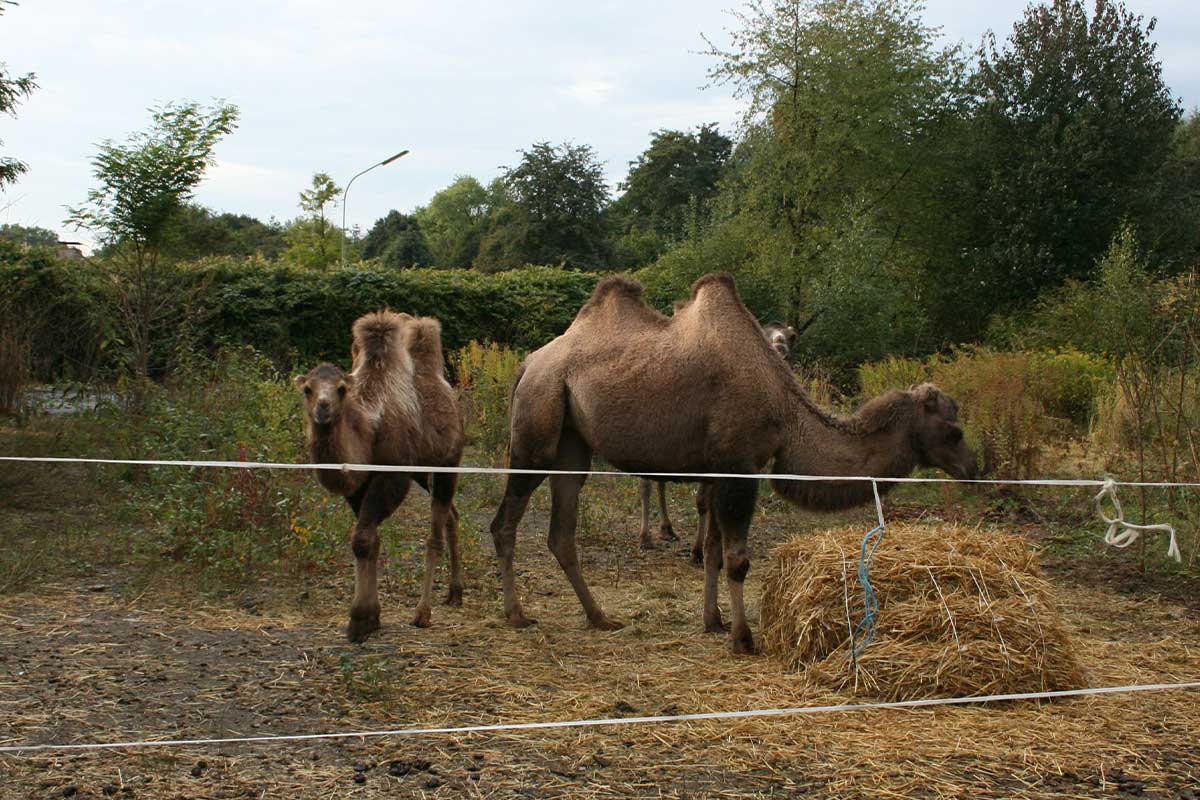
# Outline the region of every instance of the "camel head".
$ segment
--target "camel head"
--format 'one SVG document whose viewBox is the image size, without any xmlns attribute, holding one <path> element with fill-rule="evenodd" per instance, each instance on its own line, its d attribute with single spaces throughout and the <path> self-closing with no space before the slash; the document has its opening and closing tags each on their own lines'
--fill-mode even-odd
<svg viewBox="0 0 1200 800">
<path fill-rule="evenodd" d="M 954 400 L 932 384 L 926 383 L 914 387 L 908 391 L 915 401 L 916 411 L 912 440 L 919 465 L 941 469 L 952 477 L 960 480 L 973 478 L 979 473 L 976 456 L 966 444 L 961 426 L 958 420 L 958 405 Z"/>
<path fill-rule="evenodd" d="M 333 424 L 340 418 L 352 380 L 352 376 L 343 372 L 338 366 L 328 363 L 324 363 L 312 369 L 306 374 L 297 376 L 294 381 L 304 396 L 306 418 L 316 427 L 327 427 Z"/>
<path fill-rule="evenodd" d="M 787 360 L 797 338 L 798 333 L 794 327 L 775 321 L 763 325 L 763 334 L 773 349 L 783 358 Z"/>
</svg>

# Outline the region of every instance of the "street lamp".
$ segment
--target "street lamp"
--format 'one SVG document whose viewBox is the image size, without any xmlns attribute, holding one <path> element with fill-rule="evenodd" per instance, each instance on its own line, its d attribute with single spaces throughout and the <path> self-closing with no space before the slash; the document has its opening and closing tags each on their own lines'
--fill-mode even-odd
<svg viewBox="0 0 1200 800">
<path fill-rule="evenodd" d="M 347 266 L 346 257 L 346 212 L 347 198 L 350 187 L 356 178 L 378 167 L 387 165 L 411 152 L 405 149 L 382 161 L 374 164 L 354 175 L 347 184 L 343 192 L 343 207 L 342 236 L 341 259 L 343 268 Z"/>
</svg>

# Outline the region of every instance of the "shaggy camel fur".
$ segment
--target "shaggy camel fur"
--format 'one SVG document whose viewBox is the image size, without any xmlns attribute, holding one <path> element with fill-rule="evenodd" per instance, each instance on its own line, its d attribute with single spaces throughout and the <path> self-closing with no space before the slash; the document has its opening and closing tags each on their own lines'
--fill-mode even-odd
<svg viewBox="0 0 1200 800">
<path fill-rule="evenodd" d="M 712 273 L 695 281 L 690 298 L 669 319 L 643 302 L 640 284 L 617 275 L 603 278 L 566 333 L 528 356 L 518 373 L 510 406 L 510 467 L 520 470 L 587 470 L 594 453 L 621 470 L 632 473 L 755 473 L 770 467 L 774 473 L 899 477 L 919 466 L 936 466 L 961 479 L 975 474 L 976 459 L 964 443 L 954 401 L 930 384 L 876 398 L 851 419 L 837 419 L 813 405 L 788 367 L 763 339 L 760 327 L 741 302 L 732 276 Z M 717 604 L 718 573 L 724 565 L 733 616 L 732 640 L 735 653 L 755 652 L 744 609 L 743 584 L 750 565 L 745 541 L 757 498 L 757 479 L 716 479 L 705 486 L 706 511 L 704 620 L 706 631 L 725 630 Z M 575 543 L 578 497 L 586 476 L 551 475 L 552 500 L 548 544 L 574 589 L 592 626 L 609 631 L 622 626 L 608 618 L 590 593 L 581 573 Z M 516 593 L 513 564 L 516 531 L 530 497 L 545 475 L 509 474 L 503 499 L 490 527 L 501 567 L 504 612 L 510 625 L 529 626 Z M 815 509 L 841 508 L 868 501 L 872 484 L 858 481 L 801 482 L 772 480 L 776 491 L 792 502 Z"/>
<path fill-rule="evenodd" d="M 459 466 L 464 445 L 463 425 L 456 394 L 445 379 L 438 320 L 385 311 L 366 314 L 353 324 L 352 372 L 348 375 L 333 364 L 321 364 L 295 381 L 304 393 L 307 452 L 313 463 L 351 463 L 385 465 Z M 378 527 L 404 501 L 413 480 L 430 493 L 432 512 L 421 595 L 412 624 L 422 628 L 430 625 L 433 576 L 444 546 L 448 549 L 451 575 L 446 603 L 461 606 L 463 581 L 457 535 L 459 514 L 453 503 L 457 474 L 445 473 L 422 474 L 328 470 L 316 470 L 319 482 L 330 492 L 345 497 L 356 517 L 350 544 L 356 560 L 355 590 L 347 633 L 349 640 L 361 643 L 379 628 L 380 609 L 377 588 L 377 566 L 380 549 Z"/>
<path fill-rule="evenodd" d="M 666 493 L 666 482 L 643 479 L 640 481 L 641 521 L 640 544 L 643 549 L 652 549 L 655 545 L 650 533 L 651 499 L 653 484 L 657 482 L 660 518 L 659 539 L 663 541 L 677 541 L 679 537 L 675 534 L 669 515 Z M 772 321 L 762 326 L 763 336 L 775 351 L 787 362 L 790 357 L 790 352 L 798 335 L 797 330 L 793 327 L 780 322 Z M 694 561 L 699 566 L 702 562 L 702 550 L 704 531 L 703 522 L 704 516 L 703 489 L 698 487 L 695 500 L 700 519 L 692 552 Z"/>
</svg>

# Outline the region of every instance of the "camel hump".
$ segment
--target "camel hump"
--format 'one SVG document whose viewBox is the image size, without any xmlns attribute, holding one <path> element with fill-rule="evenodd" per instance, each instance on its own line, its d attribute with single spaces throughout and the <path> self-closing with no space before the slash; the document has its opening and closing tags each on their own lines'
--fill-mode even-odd
<svg viewBox="0 0 1200 800">
<path fill-rule="evenodd" d="M 711 287 L 718 287 L 727 292 L 740 301 L 736 282 L 733 276 L 726 272 L 711 272 L 700 277 L 693 284 L 691 290 L 691 298 L 695 299 L 702 290 Z"/>
<path fill-rule="evenodd" d="M 441 326 L 438 319 L 430 317 L 411 318 L 407 326 L 406 344 L 409 353 L 415 363 L 427 369 L 432 369 L 436 374 L 440 374 L 443 369 L 443 361 L 441 337 Z"/>
<path fill-rule="evenodd" d="M 368 313 L 357 319 L 352 328 L 352 349 L 356 362 L 361 359 L 368 363 L 385 364 L 391 361 L 401 343 L 401 334 L 407 321 L 412 319 L 411 315 L 384 310 Z"/>
<path fill-rule="evenodd" d="M 598 282 L 584 308 L 599 306 L 607 299 L 614 296 L 631 300 L 643 304 L 643 287 L 638 281 L 623 275 L 607 275 Z"/>
</svg>

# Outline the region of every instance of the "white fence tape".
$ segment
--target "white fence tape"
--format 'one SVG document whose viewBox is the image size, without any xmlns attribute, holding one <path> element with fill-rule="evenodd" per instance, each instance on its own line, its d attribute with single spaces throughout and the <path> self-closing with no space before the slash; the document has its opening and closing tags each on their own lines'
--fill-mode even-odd
<svg viewBox="0 0 1200 800">
<path fill-rule="evenodd" d="M 514 723 L 503 723 L 442 727 L 417 727 L 332 733 L 250 736 L 235 737 L 111 742 L 22 745 L 0 746 L 0 753 L 27 753 L 45 751 L 103 750 L 160 747 L 207 746 L 252 743 L 276 743 L 327 739 L 368 738 L 394 736 L 420 736 L 609 726 L 635 724 L 721 720 L 897 709 L 916 709 L 929 707 L 1092 696 L 1113 694 L 1200 688 L 1200 681 L 1175 683 L 1144 684 L 1051 691 L 897 701 L 874 703 L 856 703 L 735 711 Z"/>
</svg>

